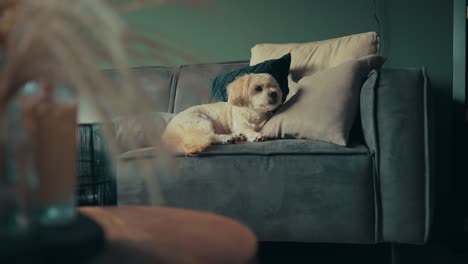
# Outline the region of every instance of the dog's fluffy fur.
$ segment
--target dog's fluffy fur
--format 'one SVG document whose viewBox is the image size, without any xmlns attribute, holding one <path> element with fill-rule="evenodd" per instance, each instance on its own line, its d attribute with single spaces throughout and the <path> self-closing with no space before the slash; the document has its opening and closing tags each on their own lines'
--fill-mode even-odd
<svg viewBox="0 0 468 264">
<path fill-rule="evenodd" d="M 273 111 L 281 104 L 282 92 L 276 80 L 270 74 L 249 74 L 239 77 L 227 86 L 228 102 L 224 102 L 194 106 L 176 115 L 168 124 L 162 138 L 164 143 L 177 151 L 186 153 L 188 155 L 195 155 L 203 151 L 209 146 L 213 144 L 222 144 L 233 143 L 246 140 L 250 142 L 263 141 L 267 138 L 259 132 L 268 119 L 271 117 Z"/>
</svg>

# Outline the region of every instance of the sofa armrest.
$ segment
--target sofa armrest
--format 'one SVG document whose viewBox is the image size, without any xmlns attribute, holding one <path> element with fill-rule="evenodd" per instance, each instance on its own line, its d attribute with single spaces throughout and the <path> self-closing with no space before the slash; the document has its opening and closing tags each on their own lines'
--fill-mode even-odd
<svg viewBox="0 0 468 264">
<path fill-rule="evenodd" d="M 377 241 L 420 244 L 426 242 L 428 238 L 433 204 L 431 200 L 431 188 L 430 135 L 428 97 L 428 80 L 424 69 L 383 69 L 379 72 L 373 71 L 364 85 L 361 94 L 361 115 L 364 137 L 368 146 L 374 155 L 375 163 L 376 230 Z"/>
</svg>

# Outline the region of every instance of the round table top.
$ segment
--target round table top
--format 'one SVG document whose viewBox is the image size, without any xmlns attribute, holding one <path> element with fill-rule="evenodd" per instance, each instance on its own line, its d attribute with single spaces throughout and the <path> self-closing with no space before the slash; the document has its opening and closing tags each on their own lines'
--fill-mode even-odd
<svg viewBox="0 0 468 264">
<path fill-rule="evenodd" d="M 99 223 L 104 230 L 108 243 L 106 250 L 99 256 L 93 258 L 92 263 L 201 263 L 205 264 L 216 263 L 255 263 L 257 247 L 255 235 L 246 227 L 231 219 L 210 213 L 190 210 L 161 207 L 133 206 L 117 206 L 113 207 L 80 207 L 79 211 Z"/>
</svg>

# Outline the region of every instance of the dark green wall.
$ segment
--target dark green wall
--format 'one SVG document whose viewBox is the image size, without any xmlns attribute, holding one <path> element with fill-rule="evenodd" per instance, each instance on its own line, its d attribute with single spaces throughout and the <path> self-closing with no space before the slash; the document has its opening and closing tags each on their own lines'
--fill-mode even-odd
<svg viewBox="0 0 468 264">
<path fill-rule="evenodd" d="M 270 0 L 213 0 L 213 11 L 176 7 L 166 7 L 158 9 L 149 9 L 126 16 L 130 22 L 149 25 L 154 29 L 166 36 L 170 35 L 172 40 L 166 42 L 171 45 L 185 50 L 194 49 L 204 54 L 200 62 L 239 60 L 249 59 L 251 47 L 257 43 L 271 42 L 276 43 L 314 41 L 357 33 L 378 30 L 377 25 L 373 17 L 373 0 L 298 0 L 292 1 Z M 437 169 L 439 178 L 449 174 L 451 123 L 452 63 L 452 46 L 453 0 L 376 0 L 378 15 L 381 21 L 382 54 L 388 58 L 386 67 L 413 67 L 426 66 L 432 83 L 431 91 L 435 97 L 434 111 L 436 119 L 436 139 Z M 158 64 L 149 60 L 137 64 Z M 176 60 L 177 63 L 186 63 L 182 60 Z"/>
<path fill-rule="evenodd" d="M 378 27 L 373 17 L 373 0 L 296 0 L 292 1 L 270 0 L 211 0 L 211 10 L 172 6 L 143 10 L 126 16 L 129 22 L 147 26 L 148 30 L 162 35 L 159 39 L 170 45 L 199 56 L 199 62 L 246 60 L 250 58 L 250 48 L 257 43 L 276 43 L 313 41 L 370 31 L 377 31 Z M 381 21 L 382 54 L 388 58 L 386 67 L 413 67 L 426 66 L 434 87 L 434 92 L 438 95 L 437 112 L 440 118 L 444 110 L 438 108 L 447 108 L 451 94 L 452 72 L 452 44 L 453 0 L 376 0 L 377 13 Z M 159 64 L 159 62 L 147 60 L 133 64 Z M 188 62 L 173 57 L 175 64 Z M 444 116 L 445 122 L 450 120 Z"/>
<path fill-rule="evenodd" d="M 268 42 L 282 43 L 287 42 L 302 42 L 325 39 L 355 33 L 365 32 L 375 30 L 369 0 L 348 1 L 344 0 L 322 0 L 318 1 L 306 0 L 287 1 L 271 0 L 212 0 L 213 11 L 174 7 L 166 7 L 141 11 L 127 16 L 128 20 L 139 24 L 153 25 L 159 32 L 169 33 L 177 40 L 169 43 L 180 47 L 189 46 L 202 52 L 206 55 L 201 61 L 221 61 L 250 59 L 250 48 L 257 43 Z"/>
</svg>

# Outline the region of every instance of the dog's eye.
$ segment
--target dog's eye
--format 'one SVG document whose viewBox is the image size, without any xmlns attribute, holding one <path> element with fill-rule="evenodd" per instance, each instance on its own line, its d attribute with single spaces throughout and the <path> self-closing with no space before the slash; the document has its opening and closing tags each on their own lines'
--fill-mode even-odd
<svg viewBox="0 0 468 264">
<path fill-rule="evenodd" d="M 255 90 L 258 92 L 261 92 L 263 88 L 261 87 L 263 86 L 256 86 Z"/>
</svg>

